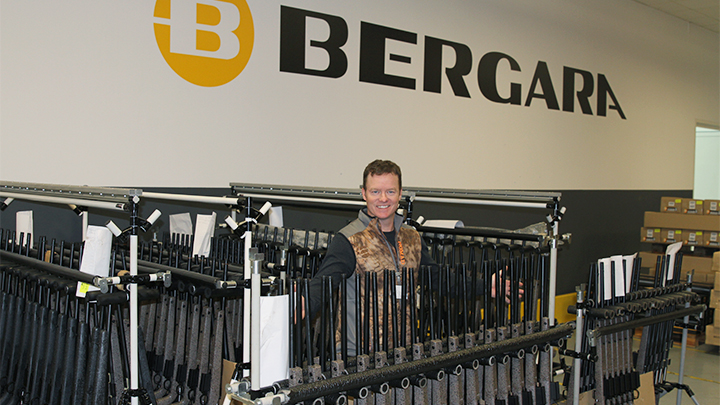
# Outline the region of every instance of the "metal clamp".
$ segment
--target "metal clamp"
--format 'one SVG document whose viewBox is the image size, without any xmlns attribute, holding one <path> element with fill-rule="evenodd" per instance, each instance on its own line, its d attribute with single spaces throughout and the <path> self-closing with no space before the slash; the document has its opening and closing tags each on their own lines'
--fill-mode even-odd
<svg viewBox="0 0 720 405">
<path fill-rule="evenodd" d="M 93 281 L 94 286 L 98 287 L 103 293 L 107 293 L 109 291 L 109 287 L 113 285 L 126 284 L 147 284 L 155 282 L 163 282 L 165 287 L 170 287 L 172 282 L 171 277 L 172 277 L 170 272 L 159 272 L 154 274 L 138 275 L 133 276 L 128 274 L 120 276 L 108 277 L 96 277 Z"/>
</svg>

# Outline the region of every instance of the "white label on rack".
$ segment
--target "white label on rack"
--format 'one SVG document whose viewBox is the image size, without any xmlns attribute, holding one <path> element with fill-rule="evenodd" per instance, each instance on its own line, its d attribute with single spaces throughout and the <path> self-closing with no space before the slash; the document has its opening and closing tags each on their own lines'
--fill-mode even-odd
<svg viewBox="0 0 720 405">
<path fill-rule="evenodd" d="M 653 239 L 654 235 L 654 229 L 652 228 L 650 228 L 646 230 L 646 238 L 651 239 Z"/>
<path fill-rule="evenodd" d="M 603 270 L 598 272 L 598 276 L 602 273 L 602 279 L 598 279 L 598 283 L 603 282 L 603 300 L 611 300 L 613 295 L 612 287 L 611 266 L 611 259 L 609 258 L 598 259 L 598 268 Z"/>
<path fill-rule="evenodd" d="M 288 330 L 289 311 L 288 306 L 288 295 L 260 297 L 260 323 L 261 327 L 260 336 L 260 350 L 262 362 L 259 367 L 260 373 L 260 386 L 270 386 L 273 382 L 288 378 L 289 353 Z"/>
<path fill-rule="evenodd" d="M 614 265 L 614 297 L 623 297 L 625 294 L 625 273 L 623 256 L 619 255 L 610 257 L 613 265 Z"/>
<path fill-rule="evenodd" d="M 689 203 L 689 210 L 695 210 L 696 208 L 696 201 L 692 200 L 690 200 Z"/>
<path fill-rule="evenodd" d="M 93 291 L 100 290 L 96 287 L 92 286 L 89 284 L 78 281 L 77 284 L 76 293 L 76 297 L 84 298 L 86 296 L 87 292 L 91 290 Z"/>
<path fill-rule="evenodd" d="M 34 239 L 31 237 L 36 236 L 32 233 L 34 232 L 33 211 L 29 210 L 30 211 L 20 211 L 16 212 L 16 238 L 15 243 L 20 244 L 20 238 L 22 232 L 24 234 L 24 238 L 23 243 L 30 246 L 31 249 L 34 248 Z"/>
<path fill-rule="evenodd" d="M 625 287 L 626 293 L 630 292 L 632 281 L 632 273 L 633 271 L 635 258 L 637 257 L 637 253 L 623 257 L 625 264 Z"/>
<path fill-rule="evenodd" d="M 694 232 L 690 232 L 688 236 L 688 241 L 691 242 L 696 242 L 696 233 Z"/>
<path fill-rule="evenodd" d="M 666 255 L 670 256 L 666 259 L 669 260 L 667 277 L 666 280 L 672 280 L 674 276 L 674 270 L 675 258 L 677 253 L 682 246 L 682 242 L 678 242 L 667 246 L 666 251 Z"/>
<path fill-rule="evenodd" d="M 718 209 L 718 202 L 714 201 L 710 202 L 710 210 L 713 211 L 717 211 Z"/>
<path fill-rule="evenodd" d="M 710 242 L 718 242 L 718 232 L 710 232 Z"/>
</svg>

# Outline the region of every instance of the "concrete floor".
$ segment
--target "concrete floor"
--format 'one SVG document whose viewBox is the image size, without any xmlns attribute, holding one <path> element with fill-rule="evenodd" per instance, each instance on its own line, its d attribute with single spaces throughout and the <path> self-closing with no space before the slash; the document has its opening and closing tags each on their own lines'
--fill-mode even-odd
<svg viewBox="0 0 720 405">
<path fill-rule="evenodd" d="M 686 353 L 683 383 L 688 385 L 695 394 L 696 399 L 700 405 L 715 405 L 720 404 L 720 354 L 717 346 L 709 345 L 701 345 L 693 348 L 688 348 Z M 680 357 L 681 352 L 680 347 L 672 347 L 670 354 L 671 363 L 668 369 L 666 380 L 672 382 L 677 382 L 679 377 Z M 675 390 L 659 399 L 661 405 L 677 404 L 677 394 Z M 693 402 L 687 394 L 683 392 L 681 404 L 686 405 L 692 405 Z"/>
</svg>

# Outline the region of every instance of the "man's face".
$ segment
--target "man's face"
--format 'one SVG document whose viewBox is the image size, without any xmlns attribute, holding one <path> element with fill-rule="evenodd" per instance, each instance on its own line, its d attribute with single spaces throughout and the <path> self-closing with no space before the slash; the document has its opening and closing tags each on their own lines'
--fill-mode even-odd
<svg viewBox="0 0 720 405">
<path fill-rule="evenodd" d="M 394 215 L 398 208 L 401 195 L 401 190 L 399 184 L 399 179 L 397 175 L 389 173 L 378 175 L 368 175 L 365 186 L 362 190 L 362 195 L 367 204 L 368 212 L 371 216 L 379 218 L 380 223 L 383 231 L 389 231 L 393 230 L 394 222 Z"/>
</svg>

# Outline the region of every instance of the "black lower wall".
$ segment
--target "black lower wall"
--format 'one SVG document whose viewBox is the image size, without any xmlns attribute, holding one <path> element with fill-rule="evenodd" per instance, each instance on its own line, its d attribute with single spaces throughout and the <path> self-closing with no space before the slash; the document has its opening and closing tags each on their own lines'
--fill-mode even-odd
<svg viewBox="0 0 720 405">
<path fill-rule="evenodd" d="M 665 190 L 661 191 L 635 190 L 562 190 L 561 205 L 568 209 L 559 225 L 560 233 L 572 233 L 571 243 L 562 247 L 558 260 L 557 294 L 572 293 L 576 285 L 587 281 L 589 264 L 599 258 L 617 254 L 629 254 L 650 248 L 639 241 L 644 211 L 659 211 L 661 196 L 692 197 L 692 190 Z M 541 210 L 443 204 L 415 203 L 414 217 L 423 216 L 427 219 L 461 219 L 468 226 L 482 226 L 515 229 L 543 221 L 549 212 Z M 15 230 L 15 212 L 25 210 L 34 210 L 35 241 L 39 235 L 71 242 L 81 240 L 81 221 L 70 209 L 60 206 L 15 200 L 6 210 L 0 212 L 0 227 L 6 230 Z M 356 210 L 284 207 L 285 227 L 311 230 L 336 231 L 356 217 Z M 194 222 L 195 214 L 207 214 L 216 211 L 220 223 L 229 211 L 225 207 L 194 204 L 145 200 L 141 202 L 140 215 L 147 216 L 157 207 L 164 214 L 145 238 L 150 240 L 155 232 L 159 238 L 168 230 L 168 214 L 190 212 Z M 128 218 L 126 213 L 91 210 L 89 224 L 94 225 L 104 225 L 109 218 L 122 228 L 128 226 Z M 228 189 L 209 189 L 145 188 L 149 191 L 217 196 L 226 194 Z"/>
</svg>

